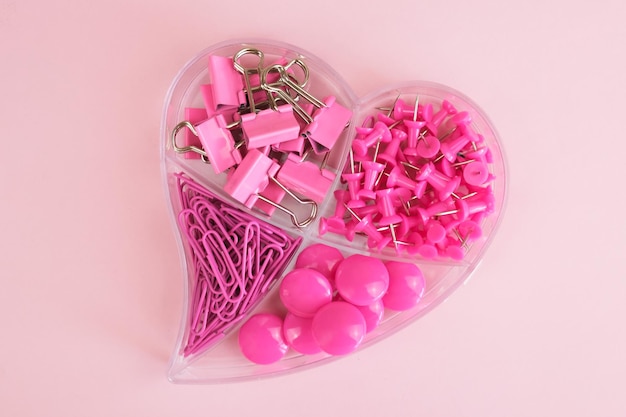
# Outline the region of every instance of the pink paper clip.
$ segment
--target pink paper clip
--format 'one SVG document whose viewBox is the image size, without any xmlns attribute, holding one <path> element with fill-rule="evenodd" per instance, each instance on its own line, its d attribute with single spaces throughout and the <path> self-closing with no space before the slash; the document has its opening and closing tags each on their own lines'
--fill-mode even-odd
<svg viewBox="0 0 626 417">
<path fill-rule="evenodd" d="M 297 227 L 304 227 L 311 223 L 315 218 L 317 214 L 317 202 L 307 199 L 301 199 L 274 177 L 280 168 L 276 162 L 256 149 L 250 149 L 240 164 L 224 185 L 224 191 L 231 195 L 235 199 L 249 208 L 253 207 L 259 200 L 272 206 L 289 215 L 293 224 Z M 269 185 L 271 181 L 283 190 L 299 204 L 304 205 L 311 205 L 311 210 L 308 217 L 302 221 L 299 221 L 297 216 L 293 211 L 262 195 Z"/>
<path fill-rule="evenodd" d="M 242 158 L 240 152 L 235 146 L 235 142 L 223 115 L 219 113 L 213 117 L 200 124 L 196 125 L 196 130 L 208 159 L 216 174 L 218 174 L 235 165 L 241 162 Z"/>
<path fill-rule="evenodd" d="M 328 151 L 332 148 L 352 117 L 352 112 L 346 108 L 337 103 L 334 96 L 329 96 L 324 100 L 326 107 L 319 108 L 312 115 L 313 122 L 306 127 L 304 134 L 311 144 L 315 153 L 320 154 Z"/>
<path fill-rule="evenodd" d="M 247 145 L 248 149 L 258 148 L 270 145 L 275 145 L 286 141 L 290 141 L 298 138 L 300 127 L 293 113 L 293 109 L 291 105 L 286 104 L 277 107 L 276 110 L 269 109 L 263 110 L 257 113 L 252 113 L 241 115 L 241 125 Z"/>
<path fill-rule="evenodd" d="M 213 55 L 209 57 L 209 67 L 212 83 L 212 91 L 216 111 L 224 107 L 238 107 L 245 104 L 246 101 L 242 76 L 233 65 L 233 59 L 226 57 Z"/>
<path fill-rule="evenodd" d="M 322 202 L 326 196 L 335 178 L 335 174 L 319 166 L 312 162 L 302 160 L 293 154 L 290 154 L 281 167 L 277 175 L 277 179 L 288 188 L 318 203 Z"/>
</svg>

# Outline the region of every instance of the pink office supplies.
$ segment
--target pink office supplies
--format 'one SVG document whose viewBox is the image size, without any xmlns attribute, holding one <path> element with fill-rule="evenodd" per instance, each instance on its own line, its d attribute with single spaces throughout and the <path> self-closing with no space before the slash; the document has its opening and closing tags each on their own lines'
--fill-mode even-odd
<svg viewBox="0 0 626 417">
<path fill-rule="evenodd" d="M 176 180 L 182 208 L 178 216 L 178 221 L 192 254 L 190 267 L 194 272 L 190 287 L 192 291 L 189 304 L 191 320 L 184 355 L 193 355 L 203 351 L 217 341 L 253 307 L 268 290 L 270 283 L 277 279 L 301 241 L 285 234 L 281 230 L 263 222 L 250 215 L 230 207 L 202 186 L 183 174 L 176 174 Z"/>
<path fill-rule="evenodd" d="M 390 310 L 401 311 L 409 309 L 417 305 L 424 293 L 426 283 L 423 275 L 418 266 L 410 263 L 391 261 L 387 261 L 385 266 L 389 274 L 389 284 L 386 292 L 382 299 L 384 306 Z"/>
<path fill-rule="evenodd" d="M 332 301 L 333 290 L 329 280 L 321 273 L 313 269 L 304 268 L 302 269 L 295 269 L 288 273 L 283 279 L 280 285 L 279 294 L 281 300 L 290 313 L 301 317 L 311 318 L 320 307 Z"/>
<path fill-rule="evenodd" d="M 355 254 L 343 260 L 338 266 L 335 273 L 335 282 L 340 295 L 345 300 L 353 304 L 360 306 L 364 306 L 369 305 L 381 298 L 385 293 L 389 284 L 389 274 L 383 263 L 378 259 L 361 255 Z"/>
<path fill-rule="evenodd" d="M 325 106 L 318 109 L 312 114 L 312 122 L 307 125 L 303 134 L 310 142 L 315 152 L 319 154 L 330 151 L 334 146 L 340 135 L 350 121 L 352 114 L 350 110 L 337 103 L 334 96 L 329 96 L 324 101 Z"/>
<path fill-rule="evenodd" d="M 240 163 L 242 159 L 239 150 L 235 148 L 235 142 L 223 115 L 218 114 L 197 125 L 196 128 L 203 149 L 215 173 L 218 174 Z"/>
<path fill-rule="evenodd" d="M 241 328 L 239 332 L 239 345 L 244 355 L 250 360 L 259 364 L 269 364 L 280 360 L 285 354 L 288 348 L 283 337 L 283 322 L 281 318 L 277 316 L 269 314 L 258 314 L 251 317 Z"/>
<path fill-rule="evenodd" d="M 295 267 L 300 269 L 307 268 L 315 270 L 323 274 L 332 285 L 334 285 L 334 276 L 335 270 L 338 265 L 344 258 L 339 250 L 330 246 L 322 244 L 313 244 L 304 249 L 298 256 L 296 262 Z"/>
<path fill-rule="evenodd" d="M 364 317 L 357 307 L 349 303 L 341 301 L 334 301 L 322 307 L 314 316 L 312 322 L 312 330 L 313 338 L 324 352 L 333 355 L 344 355 L 352 352 L 360 345 L 366 333 L 366 323 Z"/>
<path fill-rule="evenodd" d="M 305 318 L 297 316 L 291 313 L 287 313 L 283 325 L 283 332 L 284 338 L 288 345 L 296 351 L 300 353 L 309 355 L 316 354 L 322 351 L 319 345 L 313 337 L 312 328 L 312 318 Z"/>
<path fill-rule="evenodd" d="M 224 191 L 250 209 L 254 205 L 259 197 L 259 193 L 263 191 L 268 185 L 270 181 L 270 177 L 274 177 L 280 167 L 277 163 L 256 149 L 250 149 L 234 172 L 228 179 L 224 187 Z"/>
<path fill-rule="evenodd" d="M 296 155 L 290 154 L 280 168 L 277 175 L 277 179 L 286 187 L 297 193 L 318 203 L 322 202 L 328 193 L 335 177 L 335 174 L 328 170 L 320 167 L 316 164 L 309 161 L 304 161 Z"/>
<path fill-rule="evenodd" d="M 505 182 L 504 163 L 496 132 L 479 108 L 462 94 L 441 85 L 418 82 L 389 87 L 359 99 L 331 68 L 313 55 L 282 43 L 244 42 L 214 46 L 184 68 L 167 95 L 162 127 L 164 180 L 179 233 L 185 277 L 185 310 L 168 377 L 175 382 L 226 382 L 280 374 L 322 363 L 329 358 L 371 345 L 431 310 L 469 277 L 491 241 L 502 214 Z M 296 276 L 307 277 L 294 284 Z"/>
<path fill-rule="evenodd" d="M 231 58 L 213 55 L 209 56 L 209 67 L 212 78 L 212 96 L 216 111 L 226 107 L 239 107 L 245 103 L 244 85 L 242 77 L 233 66 L 233 62 Z"/>
<path fill-rule="evenodd" d="M 300 127 L 294 115 L 292 105 L 286 104 L 273 109 L 263 110 L 257 113 L 253 113 L 245 114 L 241 116 L 242 129 L 244 133 L 244 137 L 248 148 L 258 148 L 270 145 L 276 145 L 280 143 L 297 139 L 299 137 Z"/>
</svg>

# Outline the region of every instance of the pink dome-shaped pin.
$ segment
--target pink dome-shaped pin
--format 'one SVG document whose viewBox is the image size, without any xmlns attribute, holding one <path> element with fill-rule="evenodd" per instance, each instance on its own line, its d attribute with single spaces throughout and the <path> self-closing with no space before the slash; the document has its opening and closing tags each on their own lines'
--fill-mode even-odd
<svg viewBox="0 0 626 417">
<path fill-rule="evenodd" d="M 283 322 L 281 318 L 272 314 L 258 314 L 253 316 L 240 328 L 238 340 L 240 348 L 245 357 L 254 363 L 263 364 L 268 364 L 273 363 L 281 359 L 287 351 L 288 347 L 283 338 Z"/>
<path fill-rule="evenodd" d="M 347 354 L 355 350 L 361 344 L 366 332 L 366 322 L 361 312 L 353 305 L 347 302 L 341 301 L 335 301 L 324 306 L 314 316 L 312 322 L 312 333 L 315 340 L 323 351 L 332 355 L 340 355 Z"/>
<path fill-rule="evenodd" d="M 364 306 L 357 306 L 358 310 L 360 311 L 364 318 L 366 323 L 366 333 L 368 333 L 375 329 L 380 323 L 383 319 L 385 307 L 381 298 L 371 304 Z"/>
<path fill-rule="evenodd" d="M 303 318 L 288 312 L 284 320 L 283 331 L 284 338 L 288 345 L 296 351 L 303 354 L 315 354 L 322 351 L 320 347 L 313 337 L 312 328 L 312 318 Z"/>
<path fill-rule="evenodd" d="M 383 263 L 380 259 L 356 254 L 344 259 L 337 268 L 335 274 L 335 284 L 342 298 L 351 303 L 358 306 L 365 306 L 373 303 L 382 297 L 387 289 L 389 282 L 389 275 Z"/>
<path fill-rule="evenodd" d="M 340 251 L 338 249 L 322 244 L 313 244 L 302 251 L 298 256 L 295 266 L 297 269 L 307 268 L 315 270 L 321 273 L 326 277 L 331 284 L 334 282 L 334 273 L 337 266 L 344 258 Z"/>
<path fill-rule="evenodd" d="M 290 312 L 301 317 L 310 318 L 324 305 L 331 302 L 333 290 L 331 285 L 327 278 L 321 273 L 312 269 L 302 268 L 304 269 L 294 269 L 286 275 L 280 285 L 279 292 L 280 299 L 288 310 Z"/>
<path fill-rule="evenodd" d="M 395 311 L 402 311 L 407 310 L 415 306 L 423 296 L 425 287 L 425 280 L 422 272 L 416 264 L 392 261 L 388 261 L 385 265 L 389 273 L 389 287 L 382 299 L 385 307 Z"/>
</svg>

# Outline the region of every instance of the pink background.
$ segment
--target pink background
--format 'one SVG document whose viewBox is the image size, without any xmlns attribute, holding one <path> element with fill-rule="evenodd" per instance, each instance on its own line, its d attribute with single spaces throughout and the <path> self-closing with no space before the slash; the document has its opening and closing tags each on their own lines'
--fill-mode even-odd
<svg viewBox="0 0 626 417">
<path fill-rule="evenodd" d="M 61 1 L 0 0 L 0 113 L 3 147 L 0 166 L 0 279 L 0 416 L 113 416 L 234 415 L 309 416 L 331 415 L 456 416 L 626 416 L 626 292 L 624 195 L 626 60 L 626 8 L 623 1 L 572 2 L 551 0 L 447 2 L 398 0 L 390 2 L 320 0 L 296 3 L 179 1 Z M 475 276 L 443 305 L 393 337 L 359 353 L 313 370 L 263 381 L 217 386 L 177 386 L 166 381 L 167 362 L 175 341 L 183 295 L 178 256 L 161 189 L 158 136 L 164 94 L 180 67 L 201 49 L 223 40 L 245 37 L 271 38 L 295 44 L 322 57 L 349 81 L 359 96 L 388 83 L 417 79 L 440 82 L 464 92 L 482 106 L 500 131 L 510 167 L 508 209 L 499 233 Z"/>
</svg>

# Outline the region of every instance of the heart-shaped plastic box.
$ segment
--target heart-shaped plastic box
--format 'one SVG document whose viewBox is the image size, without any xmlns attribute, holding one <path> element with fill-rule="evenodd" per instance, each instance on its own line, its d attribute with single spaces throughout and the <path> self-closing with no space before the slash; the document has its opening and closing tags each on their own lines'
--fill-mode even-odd
<svg viewBox="0 0 626 417">
<path fill-rule="evenodd" d="M 298 253 L 313 243 L 322 243 L 337 248 L 346 256 L 361 254 L 387 260 L 396 260 L 416 263 L 424 274 L 426 285 L 423 297 L 415 308 L 400 312 L 386 311 L 383 320 L 377 328 L 367 334 L 359 349 L 364 348 L 389 336 L 427 313 L 442 302 L 473 273 L 492 241 L 503 214 L 506 188 L 506 162 L 497 132 L 483 111 L 471 100 L 459 92 L 440 84 L 416 81 L 389 86 L 359 99 L 344 80 L 326 63 L 309 52 L 285 43 L 265 40 L 232 40 L 212 46 L 202 51 L 184 66 L 173 81 L 165 101 L 161 129 L 161 154 L 163 181 L 180 254 L 185 297 L 178 340 L 171 358 L 168 376 L 172 382 L 189 383 L 219 383 L 278 375 L 321 364 L 340 357 L 326 354 L 304 355 L 291 351 L 280 361 L 267 365 L 254 364 L 243 356 L 237 344 L 237 330 L 246 317 L 224 330 L 222 335 L 204 349 L 191 355 L 185 353 L 185 344 L 190 331 L 194 264 L 185 237 L 178 225 L 178 215 L 182 209 L 178 186 L 181 173 L 236 208 L 276 227 L 295 239 L 301 238 L 302 242 L 282 273 L 293 268 Z M 379 252 L 368 249 L 366 237 L 357 235 L 351 243 L 342 235 L 330 233 L 320 235 L 320 220 L 333 215 L 335 204 L 332 191 L 345 187 L 340 181 L 356 131 L 369 118 L 380 112 L 379 108 L 391 107 L 399 98 L 411 103 L 418 95 L 420 104 L 432 103 L 438 109 L 445 99 L 459 111 L 468 111 L 474 131 L 482 136 L 484 145 L 490 150 L 489 172 L 494 177 L 490 184 L 494 199 L 492 214 L 481 220 L 482 237 L 465 246 L 465 252 L 461 261 L 446 257 L 426 259 L 418 255 L 398 254 L 390 246 Z M 201 87 L 212 81 L 208 66 L 209 56 L 231 57 L 245 47 L 263 51 L 266 65 L 279 60 L 299 59 L 307 65 L 310 77 L 305 89 L 318 98 L 334 96 L 337 102 L 353 112 L 352 119 L 330 151 L 326 168 L 337 175 L 325 198 L 319 203 L 317 216 L 307 227 L 295 227 L 290 216 L 278 210 L 271 217 L 256 209 L 249 209 L 232 198 L 223 190 L 227 173 L 216 174 L 202 159 L 190 159 L 173 148 L 171 137 L 176 125 L 186 119 L 185 108 L 202 108 L 204 104 Z M 259 311 L 282 311 L 276 290 L 278 279 L 259 303 L 246 313 L 247 317 Z M 306 209 L 285 199 L 283 204 L 299 216 L 306 216 Z"/>
</svg>

